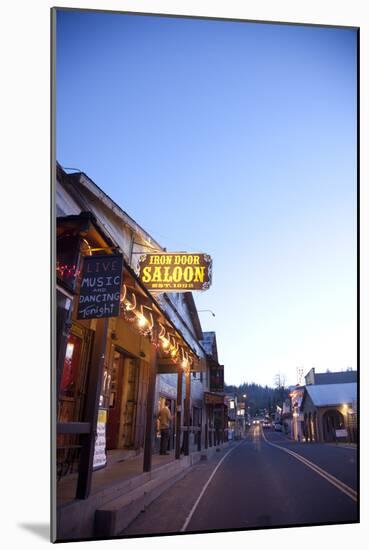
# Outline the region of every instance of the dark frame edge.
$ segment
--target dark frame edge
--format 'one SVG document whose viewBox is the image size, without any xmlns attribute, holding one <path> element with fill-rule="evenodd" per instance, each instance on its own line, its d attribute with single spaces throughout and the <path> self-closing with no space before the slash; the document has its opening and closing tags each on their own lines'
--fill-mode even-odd
<svg viewBox="0 0 369 550">
<path fill-rule="evenodd" d="M 76 11 L 82 12 L 101 13 L 141 16 L 163 17 L 183 19 L 211 20 L 229 22 L 244 23 L 244 22 L 275 25 L 282 25 L 301 26 L 318 27 L 348 29 L 354 30 L 360 28 L 359 27 L 348 25 L 340 25 L 336 24 L 297 22 L 274 20 L 253 19 L 219 16 L 196 15 L 186 14 L 180 14 L 139 11 L 138 12 L 134 11 L 113 9 L 95 8 L 85 8 L 62 6 L 59 5 L 52 8 L 53 10 Z"/>
<path fill-rule="evenodd" d="M 56 348 L 56 315 L 54 314 L 56 310 L 56 252 L 55 248 L 56 238 L 56 214 L 55 193 L 56 169 L 56 138 L 55 134 L 56 124 L 56 104 L 55 106 L 56 93 L 55 89 L 56 83 L 56 17 L 57 9 L 54 7 L 50 9 L 50 164 L 50 217 L 50 265 L 51 269 L 50 282 L 50 345 L 50 388 L 51 392 L 50 397 L 50 447 L 51 451 L 50 456 L 51 461 L 50 468 L 50 542 L 56 543 L 57 537 L 56 483 L 56 375 L 55 352 Z"/>
<path fill-rule="evenodd" d="M 357 333 L 357 367 L 358 375 L 357 398 L 357 484 L 358 494 L 357 511 L 358 521 L 360 524 L 361 500 L 360 475 L 360 450 L 361 446 L 360 439 L 360 427 L 361 423 L 360 419 L 361 415 L 360 396 L 360 380 L 361 376 L 360 353 L 360 27 L 357 27 L 357 80 L 356 84 L 357 102 L 357 139 L 356 150 L 357 166 L 356 170 L 357 178 L 357 202 L 356 206 L 357 216 L 357 225 L 356 229 L 357 233 L 357 289 L 356 293 L 357 299 L 357 325 L 356 329 Z"/>
</svg>

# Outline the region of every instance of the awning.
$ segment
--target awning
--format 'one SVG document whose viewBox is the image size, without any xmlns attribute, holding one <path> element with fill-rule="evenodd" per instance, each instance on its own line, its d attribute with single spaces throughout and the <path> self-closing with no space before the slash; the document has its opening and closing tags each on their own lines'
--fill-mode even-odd
<svg viewBox="0 0 369 550">
<path fill-rule="evenodd" d="M 86 247 L 86 253 L 105 253 L 120 252 L 119 247 L 104 230 L 91 212 L 81 212 L 81 214 L 62 217 L 58 217 L 56 221 L 56 232 L 58 243 L 59 256 L 57 266 L 58 282 L 73 292 L 75 292 L 78 274 L 78 259 L 80 251 L 80 242 Z M 196 372 L 206 371 L 205 359 L 200 358 L 181 332 L 174 324 L 152 295 L 146 288 L 132 269 L 124 259 L 124 272 L 123 281 L 131 293 L 135 294 L 138 299 L 137 308 L 143 307 L 147 312 L 151 311 L 156 322 L 162 323 L 170 332 L 175 342 L 179 343 L 190 352 L 191 360 L 191 371 Z M 176 360 L 170 360 L 164 355 L 163 363 L 159 363 L 159 372 L 176 372 Z M 71 252 L 73 257 L 64 260 L 61 243 L 65 242 L 65 248 L 69 253 L 70 245 L 69 238 L 76 239 L 74 248 Z M 68 270 L 63 269 L 68 263 Z"/>
</svg>

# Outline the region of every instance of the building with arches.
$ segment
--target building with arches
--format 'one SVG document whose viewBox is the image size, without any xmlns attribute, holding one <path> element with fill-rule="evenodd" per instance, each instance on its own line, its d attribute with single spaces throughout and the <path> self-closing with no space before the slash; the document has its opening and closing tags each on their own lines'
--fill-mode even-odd
<svg viewBox="0 0 369 550">
<path fill-rule="evenodd" d="M 306 442 L 357 442 L 357 392 L 356 371 L 329 372 L 317 374 L 313 368 L 305 377 L 306 383 L 305 390 L 301 405 L 301 412 L 303 416 L 303 436 Z"/>
</svg>

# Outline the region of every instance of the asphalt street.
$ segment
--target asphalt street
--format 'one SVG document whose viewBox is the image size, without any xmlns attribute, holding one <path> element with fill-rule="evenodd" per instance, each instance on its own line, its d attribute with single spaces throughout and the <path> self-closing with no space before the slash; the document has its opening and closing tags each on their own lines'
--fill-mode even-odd
<svg viewBox="0 0 369 550">
<path fill-rule="evenodd" d="M 255 426 L 250 431 L 245 440 L 235 443 L 213 456 L 210 460 L 198 464 L 181 480 L 174 485 L 149 506 L 147 510 L 139 515 L 121 535 L 128 536 L 147 534 L 212 531 L 329 523 L 350 522 L 358 521 L 356 449 L 328 444 L 309 444 L 291 442 L 285 435 Z"/>
</svg>

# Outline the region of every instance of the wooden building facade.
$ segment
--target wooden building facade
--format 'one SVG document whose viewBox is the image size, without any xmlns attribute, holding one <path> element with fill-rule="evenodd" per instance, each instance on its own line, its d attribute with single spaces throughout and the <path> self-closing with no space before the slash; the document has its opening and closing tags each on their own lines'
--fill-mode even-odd
<svg viewBox="0 0 369 550">
<path fill-rule="evenodd" d="M 209 445 L 209 404 L 204 405 L 204 392 L 209 391 L 209 358 L 203 346 L 201 327 L 191 293 L 151 294 L 140 281 L 135 271 L 137 255 L 148 249 L 161 250 L 163 248 L 83 173 L 67 174 L 58 164 L 56 187 L 56 235 L 57 239 L 56 268 L 56 293 L 57 317 L 55 330 L 57 347 L 56 404 L 57 435 L 56 456 L 58 479 L 73 471 L 78 472 L 76 498 L 88 498 L 93 470 L 104 467 L 109 460 L 115 460 L 127 453 L 142 454 L 144 471 L 150 471 L 152 453 L 155 452 L 156 416 L 163 400 L 168 398 L 174 419 L 171 441 L 177 459 L 181 452 L 189 454 L 191 441 L 197 443 L 197 448 Z M 90 256 L 105 258 L 119 254 L 123 263 L 119 313 L 113 317 L 84 319 L 78 318 L 79 288 L 85 258 Z"/>
</svg>

